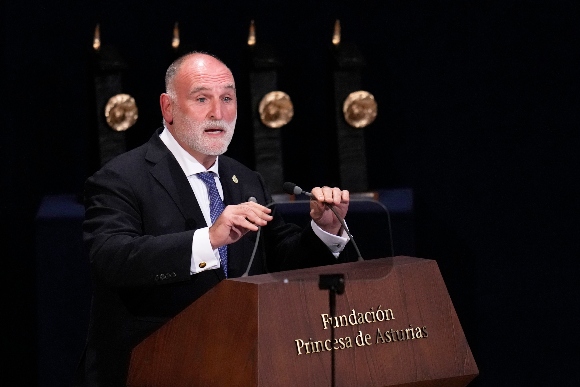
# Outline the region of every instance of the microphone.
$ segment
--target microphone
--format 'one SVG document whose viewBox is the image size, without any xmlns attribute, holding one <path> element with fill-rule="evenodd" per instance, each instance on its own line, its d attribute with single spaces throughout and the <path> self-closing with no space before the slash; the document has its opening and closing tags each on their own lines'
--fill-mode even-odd
<svg viewBox="0 0 580 387">
<path fill-rule="evenodd" d="M 283 189 L 286 193 L 295 195 L 304 194 L 310 197 L 313 195 L 309 192 L 302 190 L 302 188 L 291 182 L 285 182 L 283 185 Z"/>
<path fill-rule="evenodd" d="M 325 206 L 329 208 L 334 214 L 339 221 L 349 237 L 352 242 L 357 254 L 358 261 L 362 261 L 364 260 L 361 255 L 360 251 L 353 237 L 344 220 L 338 214 L 334 208 L 332 204 L 325 203 Z M 303 194 L 313 199 L 312 193 L 303 190 L 302 188 L 291 182 L 285 182 L 283 185 L 283 190 L 287 193 L 296 195 Z"/>
</svg>

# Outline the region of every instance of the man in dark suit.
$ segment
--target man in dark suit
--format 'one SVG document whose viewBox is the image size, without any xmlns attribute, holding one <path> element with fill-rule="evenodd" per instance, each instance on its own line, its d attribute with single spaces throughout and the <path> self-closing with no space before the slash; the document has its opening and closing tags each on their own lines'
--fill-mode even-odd
<svg viewBox="0 0 580 387">
<path fill-rule="evenodd" d="M 287 223 L 266 204 L 273 202 L 260 176 L 233 159 L 223 156 L 233 135 L 237 113 L 237 103 L 234 79 L 229 69 L 215 57 L 201 53 L 193 53 L 180 58 L 169 67 L 166 77 L 166 92 L 159 97 L 165 127 L 156 131 L 149 142 L 114 159 L 88 180 L 85 187 L 86 213 L 84 237 L 90 258 L 94 287 L 90 332 L 82 366 L 85 385 L 114 386 L 125 384 L 131 350 L 147 336 L 225 278 L 242 276 L 249 264 L 259 226 L 263 233 L 249 274 L 325 265 L 352 260 L 355 256 L 346 246 L 348 239 L 340 223 L 325 204 L 332 204 L 342 217 L 346 216 L 349 200 L 349 191 L 326 187 L 312 189 L 311 211 L 312 225 L 303 229 Z M 206 316 L 214 320 L 220 316 Z"/>
</svg>

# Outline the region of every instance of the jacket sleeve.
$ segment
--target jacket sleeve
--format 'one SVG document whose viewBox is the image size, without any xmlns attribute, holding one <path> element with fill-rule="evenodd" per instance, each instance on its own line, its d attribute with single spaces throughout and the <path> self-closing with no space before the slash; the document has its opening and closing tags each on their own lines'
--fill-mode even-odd
<svg viewBox="0 0 580 387">
<path fill-rule="evenodd" d="M 143 213 L 146 201 L 143 196 L 148 192 L 137 192 L 128 179 L 117 171 L 105 167 L 85 182 L 85 220 L 83 224 L 83 236 L 89 256 L 92 273 L 101 282 L 113 287 L 146 286 L 189 280 L 189 271 L 193 230 L 168 230 L 165 234 L 154 235 L 145 233 L 143 222 Z"/>
</svg>

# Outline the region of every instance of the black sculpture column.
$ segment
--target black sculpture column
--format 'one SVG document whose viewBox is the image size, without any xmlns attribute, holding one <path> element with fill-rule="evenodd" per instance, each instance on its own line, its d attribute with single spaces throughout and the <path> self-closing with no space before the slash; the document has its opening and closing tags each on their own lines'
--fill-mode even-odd
<svg viewBox="0 0 580 387">
<path fill-rule="evenodd" d="M 293 108 L 289 96 L 285 93 L 277 90 L 278 72 L 281 64 L 273 49 L 266 45 L 256 43 L 254 22 L 252 20 L 248 42 L 249 56 L 249 72 L 252 126 L 254 142 L 255 168 L 262 176 L 269 191 L 274 194 L 281 194 L 284 180 L 283 160 L 281 138 L 281 127 L 287 124 L 293 116 Z"/>
<path fill-rule="evenodd" d="M 138 113 L 135 101 L 130 95 L 123 93 L 123 73 L 128 66 L 113 46 L 101 44 L 99 27 L 97 24 L 93 46 L 93 66 L 92 70 L 96 113 L 96 140 L 97 144 L 96 161 L 96 167 L 100 167 L 110 160 L 126 151 L 126 136 L 125 131 L 135 123 L 138 117 Z"/>
<path fill-rule="evenodd" d="M 363 128 L 371 123 L 376 116 L 376 104 L 373 97 L 370 93 L 361 90 L 361 69 L 365 66 L 365 61 L 356 46 L 352 44 L 340 43 L 340 22 L 336 21 L 331 55 L 334 104 L 334 122 L 336 130 L 339 164 L 340 183 L 341 187 L 355 193 L 365 192 L 368 188 L 366 153 Z"/>
</svg>

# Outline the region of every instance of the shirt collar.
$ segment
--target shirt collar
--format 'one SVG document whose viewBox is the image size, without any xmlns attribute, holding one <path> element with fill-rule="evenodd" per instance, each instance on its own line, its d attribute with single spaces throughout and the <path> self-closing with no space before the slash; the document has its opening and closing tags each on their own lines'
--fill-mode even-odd
<svg viewBox="0 0 580 387">
<path fill-rule="evenodd" d="M 164 125 L 164 129 L 159 136 L 162 141 L 174 156 L 187 177 L 202 172 L 210 171 L 219 176 L 218 167 L 219 157 L 217 157 L 215 162 L 207 171 L 204 166 L 185 150 L 179 144 Z"/>
</svg>

